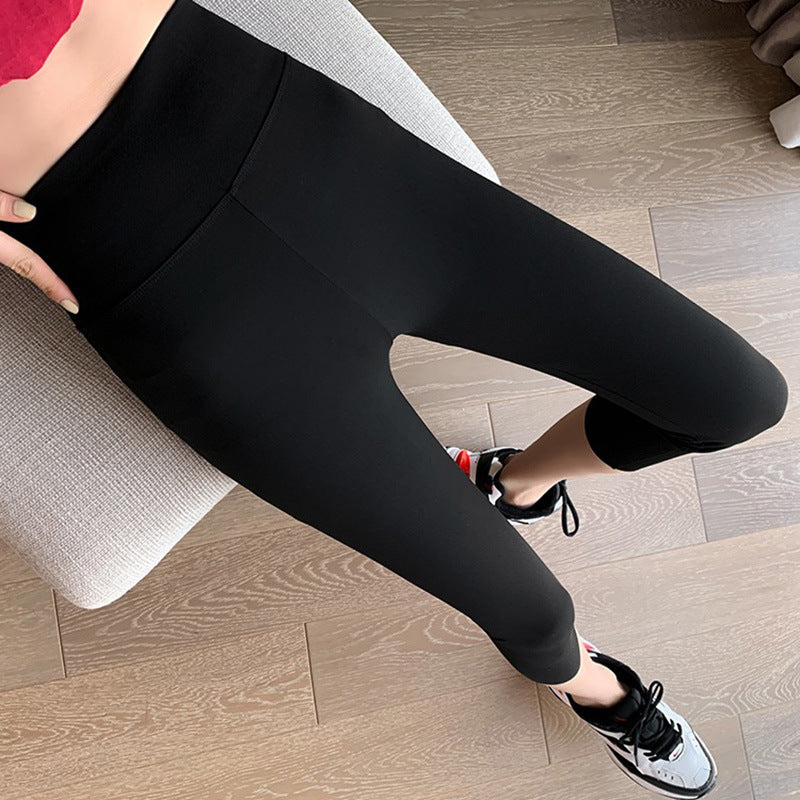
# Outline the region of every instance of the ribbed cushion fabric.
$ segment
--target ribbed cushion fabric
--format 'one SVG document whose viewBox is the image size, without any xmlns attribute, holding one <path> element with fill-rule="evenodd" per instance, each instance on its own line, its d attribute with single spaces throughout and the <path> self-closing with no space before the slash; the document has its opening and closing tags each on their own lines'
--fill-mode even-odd
<svg viewBox="0 0 800 800">
<path fill-rule="evenodd" d="M 5 269 L 0 270 L 0 287 L 6 309 L 0 324 L 0 442 L 0 531 L 4 538 L 41 577 L 54 586 L 62 596 L 79 606 L 91 609 L 111 602 L 145 576 L 170 548 L 236 484 L 211 466 L 154 417 L 103 362 L 80 334 L 53 309 L 53 303 L 31 284 Z"/>
<path fill-rule="evenodd" d="M 0 268 L 0 294 L 5 299 L 0 330 L 0 535 L 38 575 L 51 584 L 62 597 L 82 608 L 97 608 L 111 603 L 133 587 L 235 485 L 164 426 L 112 372 L 59 309 L 34 286 L 10 270 Z M 203 0 L 200 4 L 347 86 L 385 110 L 393 119 L 434 146 L 497 183 L 495 171 L 451 115 L 392 47 L 347 0 Z"/>
</svg>

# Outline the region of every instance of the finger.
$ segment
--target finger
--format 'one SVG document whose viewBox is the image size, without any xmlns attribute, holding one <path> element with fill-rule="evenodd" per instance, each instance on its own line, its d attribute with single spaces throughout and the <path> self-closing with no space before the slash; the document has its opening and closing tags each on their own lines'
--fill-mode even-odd
<svg viewBox="0 0 800 800">
<path fill-rule="evenodd" d="M 6 192 L 0 191 L 0 220 L 15 222 L 24 222 L 28 221 L 34 217 L 36 212 L 36 207 L 21 198 Z"/>
<path fill-rule="evenodd" d="M 3 232 L 0 232 L 0 263 L 4 264 L 13 271 L 32 282 L 48 297 L 71 313 L 77 313 L 79 304 L 67 285 L 47 264 L 41 257 L 32 250 Z"/>
</svg>

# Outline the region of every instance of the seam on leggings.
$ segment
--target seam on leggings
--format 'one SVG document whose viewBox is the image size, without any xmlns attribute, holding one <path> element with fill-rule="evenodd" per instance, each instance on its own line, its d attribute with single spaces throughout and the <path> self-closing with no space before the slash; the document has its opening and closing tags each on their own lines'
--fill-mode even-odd
<svg viewBox="0 0 800 800">
<path fill-rule="evenodd" d="M 229 192 L 234 193 L 249 174 L 252 165 L 256 156 L 261 149 L 269 131 L 272 127 L 279 113 L 282 99 L 285 94 L 291 70 L 292 57 L 285 50 L 280 75 L 277 82 L 277 86 L 271 102 L 261 123 L 255 139 L 237 172 L 230 186 Z"/>
<path fill-rule="evenodd" d="M 303 262 L 320 275 L 336 289 L 347 297 L 370 317 L 387 336 L 392 340 L 392 334 L 384 324 L 378 320 L 366 306 L 352 295 L 347 290 L 340 286 L 325 273 L 312 263 L 289 242 L 268 224 L 246 206 L 239 198 L 234 195 L 229 196 L 252 217 L 275 236 L 296 254 Z"/>
</svg>

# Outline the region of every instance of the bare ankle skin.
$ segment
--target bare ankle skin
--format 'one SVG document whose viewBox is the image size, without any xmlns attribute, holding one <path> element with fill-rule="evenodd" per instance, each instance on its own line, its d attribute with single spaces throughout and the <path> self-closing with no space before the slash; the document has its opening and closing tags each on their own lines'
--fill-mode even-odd
<svg viewBox="0 0 800 800">
<path fill-rule="evenodd" d="M 561 684 L 552 684 L 553 688 L 568 692 L 576 703 L 587 706 L 600 708 L 613 706 L 627 695 L 629 688 L 620 682 L 611 670 L 591 659 L 585 647 L 581 646 L 581 662 L 579 670 L 573 678 Z"/>
<path fill-rule="evenodd" d="M 574 701 L 580 705 L 599 708 L 607 708 L 617 704 L 620 701 L 628 694 L 629 688 L 619 682 L 614 673 L 601 665 L 596 665 L 610 673 L 613 689 L 601 700 L 596 698 L 584 697 L 570 693 Z"/>
</svg>

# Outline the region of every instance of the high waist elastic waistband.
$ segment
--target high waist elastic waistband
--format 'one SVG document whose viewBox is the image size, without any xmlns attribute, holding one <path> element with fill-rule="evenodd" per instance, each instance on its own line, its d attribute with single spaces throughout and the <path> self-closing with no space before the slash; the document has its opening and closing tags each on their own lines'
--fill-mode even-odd
<svg viewBox="0 0 800 800">
<path fill-rule="evenodd" d="M 249 151 L 275 97 L 288 56 L 192 0 L 175 0 L 158 26 L 122 86 L 91 125 L 46 172 L 24 197 L 38 208 L 36 217 L 28 223 L 0 223 L 0 229 L 31 247 L 66 281 L 77 297 L 82 308 L 112 301 L 145 278 L 188 236 L 227 191 Z"/>
</svg>

